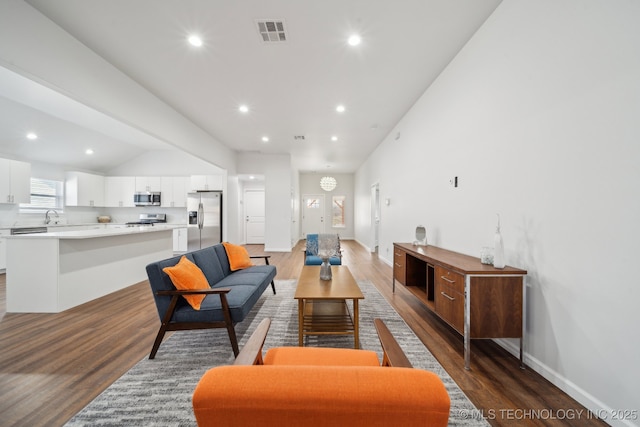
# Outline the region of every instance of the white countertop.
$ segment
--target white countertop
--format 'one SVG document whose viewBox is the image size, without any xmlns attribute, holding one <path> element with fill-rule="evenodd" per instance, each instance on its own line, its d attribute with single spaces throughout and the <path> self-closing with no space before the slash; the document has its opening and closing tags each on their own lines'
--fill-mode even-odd
<svg viewBox="0 0 640 427">
<path fill-rule="evenodd" d="M 102 228 L 98 228 L 85 230 L 63 231 L 41 233 L 3 236 L 4 238 L 19 239 L 40 239 L 44 238 L 53 239 L 84 239 L 104 237 L 135 234 L 155 232 L 171 230 L 178 228 L 185 228 L 187 225 L 177 224 L 158 224 L 151 226 L 124 227 Z"/>
</svg>

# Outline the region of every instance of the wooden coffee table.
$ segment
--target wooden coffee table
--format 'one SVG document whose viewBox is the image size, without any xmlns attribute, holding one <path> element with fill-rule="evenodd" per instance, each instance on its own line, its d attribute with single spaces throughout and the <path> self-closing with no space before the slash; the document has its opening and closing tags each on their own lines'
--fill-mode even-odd
<svg viewBox="0 0 640 427">
<path fill-rule="evenodd" d="M 298 300 L 299 342 L 299 346 L 303 346 L 304 335 L 354 335 L 354 348 L 359 348 L 359 316 L 358 301 L 365 298 L 347 266 L 332 266 L 332 281 L 320 281 L 320 266 L 303 266 L 294 298 Z M 353 300 L 353 316 L 347 306 L 347 300 Z"/>
</svg>

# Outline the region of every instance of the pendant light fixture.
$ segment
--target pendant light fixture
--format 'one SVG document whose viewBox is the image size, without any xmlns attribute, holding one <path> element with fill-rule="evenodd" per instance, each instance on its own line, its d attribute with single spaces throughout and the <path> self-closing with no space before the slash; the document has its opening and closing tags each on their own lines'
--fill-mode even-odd
<svg viewBox="0 0 640 427">
<path fill-rule="evenodd" d="M 331 176 L 325 176 L 320 179 L 320 186 L 323 190 L 328 192 L 332 191 L 336 188 L 337 184 L 337 182 L 335 178 Z"/>
</svg>

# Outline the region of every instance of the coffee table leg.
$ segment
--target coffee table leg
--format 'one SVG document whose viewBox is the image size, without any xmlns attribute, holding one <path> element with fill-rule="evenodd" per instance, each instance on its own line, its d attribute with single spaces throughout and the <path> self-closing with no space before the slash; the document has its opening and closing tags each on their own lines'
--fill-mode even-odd
<svg viewBox="0 0 640 427">
<path fill-rule="evenodd" d="M 303 347 L 303 333 L 304 321 L 303 317 L 304 311 L 304 299 L 299 299 L 298 302 L 298 310 L 299 336 L 299 346 Z"/>
<path fill-rule="evenodd" d="M 359 349 L 359 311 L 358 300 L 354 298 L 353 302 L 354 314 L 354 343 L 355 349 Z"/>
</svg>

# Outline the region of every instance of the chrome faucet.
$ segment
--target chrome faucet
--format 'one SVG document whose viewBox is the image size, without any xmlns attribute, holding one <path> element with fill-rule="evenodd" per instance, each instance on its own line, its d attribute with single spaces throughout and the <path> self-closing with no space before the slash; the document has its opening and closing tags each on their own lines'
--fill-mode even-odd
<svg viewBox="0 0 640 427">
<path fill-rule="evenodd" d="M 50 209 L 46 211 L 45 215 L 45 219 L 44 223 L 48 225 L 51 221 L 50 212 L 53 212 L 55 215 L 56 219 L 55 224 L 57 224 L 58 223 L 59 215 L 55 209 Z"/>
</svg>

